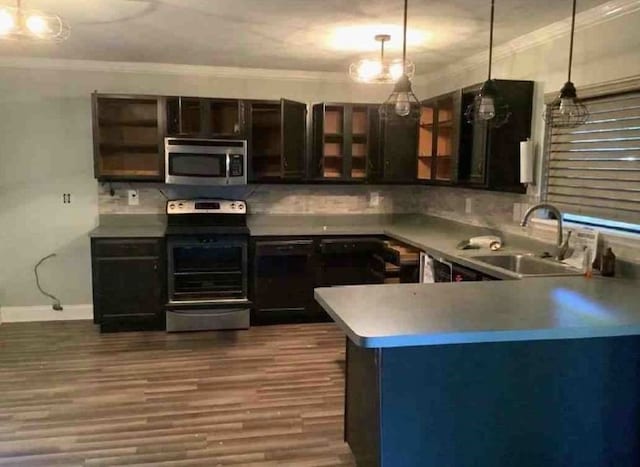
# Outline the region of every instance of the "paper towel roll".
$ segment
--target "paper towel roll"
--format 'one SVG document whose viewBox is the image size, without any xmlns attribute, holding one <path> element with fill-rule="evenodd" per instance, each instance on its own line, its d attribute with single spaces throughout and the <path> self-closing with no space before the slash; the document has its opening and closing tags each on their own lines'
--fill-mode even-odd
<svg viewBox="0 0 640 467">
<path fill-rule="evenodd" d="M 534 179 L 534 157 L 533 142 L 527 138 L 527 141 L 520 142 L 520 182 L 524 184 L 528 184 L 533 183 Z"/>
</svg>

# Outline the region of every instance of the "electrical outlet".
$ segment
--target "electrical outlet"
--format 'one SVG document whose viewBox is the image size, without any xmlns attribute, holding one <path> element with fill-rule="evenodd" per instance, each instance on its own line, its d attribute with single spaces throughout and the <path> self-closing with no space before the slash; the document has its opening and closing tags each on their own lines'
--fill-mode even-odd
<svg viewBox="0 0 640 467">
<path fill-rule="evenodd" d="M 378 192 L 371 192 L 370 195 L 369 202 L 369 206 L 372 207 L 378 207 L 380 204 L 380 193 Z"/>
<path fill-rule="evenodd" d="M 471 214 L 473 210 L 473 198 L 469 197 L 465 198 L 465 213 L 467 214 Z"/>
<path fill-rule="evenodd" d="M 63 200 L 63 204 L 71 204 L 71 194 L 69 193 L 63 193 L 62 200 Z"/>
<path fill-rule="evenodd" d="M 127 191 L 128 195 L 128 205 L 131 206 L 135 206 L 139 205 L 139 197 L 138 190 L 131 189 Z"/>
</svg>

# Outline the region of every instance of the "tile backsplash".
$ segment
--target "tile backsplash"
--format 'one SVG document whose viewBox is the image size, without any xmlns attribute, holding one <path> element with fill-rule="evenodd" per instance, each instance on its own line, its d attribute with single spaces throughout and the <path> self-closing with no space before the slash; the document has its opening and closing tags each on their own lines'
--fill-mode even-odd
<svg viewBox="0 0 640 467">
<path fill-rule="evenodd" d="M 323 215 L 350 214 L 427 214 L 480 226 L 488 226 L 508 233 L 527 236 L 550 243 L 555 241 L 555 226 L 531 226 L 525 229 L 519 227 L 519 221 L 526 208 L 537 201 L 533 196 L 440 186 L 341 185 L 253 185 L 238 187 L 206 187 L 172 186 L 161 184 L 114 183 L 99 185 L 99 214 L 164 214 L 167 199 L 202 197 L 215 197 L 246 200 L 251 214 L 319 214 Z M 602 234 L 601 247 L 611 246 L 620 258 L 635 263 L 640 263 L 640 241 L 636 238 L 625 239 L 617 235 Z M 127 189 L 138 189 L 139 205 L 128 206 Z M 374 203 L 373 193 L 377 193 L 378 203 Z"/>
</svg>

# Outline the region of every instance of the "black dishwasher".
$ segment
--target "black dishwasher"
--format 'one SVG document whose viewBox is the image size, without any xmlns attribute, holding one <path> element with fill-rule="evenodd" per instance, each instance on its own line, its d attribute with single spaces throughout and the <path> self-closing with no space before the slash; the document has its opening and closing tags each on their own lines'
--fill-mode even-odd
<svg viewBox="0 0 640 467">
<path fill-rule="evenodd" d="M 373 284 L 379 282 L 372 275 L 370 266 L 372 257 L 382 249 L 382 241 L 376 237 L 359 237 L 355 238 L 321 239 L 319 246 L 321 263 L 320 268 L 320 282 L 322 286 L 333 286 L 354 285 Z"/>
<path fill-rule="evenodd" d="M 278 241 L 272 240 L 256 241 L 254 245 L 253 280 L 253 297 L 252 324 L 266 324 L 286 322 L 303 322 L 318 321 L 326 319 L 326 315 L 319 310 L 314 301 L 313 290 L 316 285 L 316 279 L 314 263 L 314 241 L 310 239 Z"/>
</svg>

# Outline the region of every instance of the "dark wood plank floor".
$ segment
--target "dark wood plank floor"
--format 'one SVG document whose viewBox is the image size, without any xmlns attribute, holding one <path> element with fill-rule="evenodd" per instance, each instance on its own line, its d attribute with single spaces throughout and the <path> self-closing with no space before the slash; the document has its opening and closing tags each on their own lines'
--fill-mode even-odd
<svg viewBox="0 0 640 467">
<path fill-rule="evenodd" d="M 89 322 L 5 323 L 0 328 L 0 465 L 127 465 L 180 466 L 195 465 L 218 466 L 236 465 L 257 466 L 355 466 L 348 447 L 343 441 L 344 337 L 334 324 L 255 327 L 248 331 L 186 334 L 142 333 L 99 334 Z"/>
</svg>

